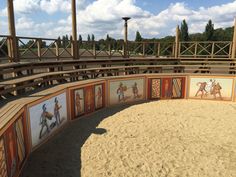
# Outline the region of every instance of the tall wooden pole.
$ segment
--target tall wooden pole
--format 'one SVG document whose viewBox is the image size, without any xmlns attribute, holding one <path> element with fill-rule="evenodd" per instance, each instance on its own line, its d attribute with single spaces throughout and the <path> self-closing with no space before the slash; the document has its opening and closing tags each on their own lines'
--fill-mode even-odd
<svg viewBox="0 0 236 177">
<path fill-rule="evenodd" d="M 72 16 L 72 53 L 73 59 L 77 59 L 79 58 L 78 51 L 77 35 L 76 14 L 76 0 L 72 0 L 71 2 Z"/>
<path fill-rule="evenodd" d="M 179 50 L 178 52 L 179 48 L 179 32 L 180 34 L 179 24 L 176 28 L 176 32 L 175 43 L 175 58 L 178 58 L 178 56 Z"/>
<path fill-rule="evenodd" d="M 128 56 L 128 19 L 129 21 L 130 17 L 124 17 L 122 18 L 125 22 L 124 23 L 124 57 L 127 58 Z"/>
<path fill-rule="evenodd" d="M 236 19 L 235 17 L 234 24 L 234 31 L 233 40 L 232 53 L 231 58 L 235 58 L 236 52 Z"/>
<path fill-rule="evenodd" d="M 19 60 L 18 54 L 17 45 L 16 35 L 15 26 L 14 11 L 13 0 L 9 0 L 7 1 L 8 17 L 8 25 L 10 36 L 10 40 L 8 44 L 9 44 L 9 55 L 11 59 L 11 61 L 18 62 Z"/>
</svg>

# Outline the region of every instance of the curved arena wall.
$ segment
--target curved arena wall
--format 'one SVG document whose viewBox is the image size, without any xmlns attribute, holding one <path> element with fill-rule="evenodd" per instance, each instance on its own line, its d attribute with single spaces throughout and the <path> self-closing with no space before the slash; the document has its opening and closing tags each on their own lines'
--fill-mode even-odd
<svg viewBox="0 0 236 177">
<path fill-rule="evenodd" d="M 219 75 L 199 75 L 167 74 L 147 74 L 145 75 L 136 75 L 113 77 L 108 77 L 101 79 L 96 79 L 71 83 L 57 86 L 17 100 L 11 102 L 1 108 L 0 117 L 0 165 L 0 176 L 4 177 L 11 176 L 19 176 L 20 172 L 30 153 L 47 141 L 70 122 L 79 118 L 86 118 L 84 115 L 90 114 L 102 108 L 120 104 L 134 103 L 140 101 L 170 99 L 202 99 L 222 101 L 235 101 L 234 95 L 235 89 L 235 77 Z M 211 88 L 211 83 L 215 86 Z"/>
</svg>

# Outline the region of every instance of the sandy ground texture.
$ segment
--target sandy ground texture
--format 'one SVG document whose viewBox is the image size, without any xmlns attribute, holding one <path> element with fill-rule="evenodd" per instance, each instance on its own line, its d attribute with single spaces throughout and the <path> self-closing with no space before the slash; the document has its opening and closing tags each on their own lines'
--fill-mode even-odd
<svg viewBox="0 0 236 177">
<path fill-rule="evenodd" d="M 167 100 L 141 104 L 128 107 L 120 106 L 103 110 L 82 120 L 74 122 L 70 125 L 61 133 L 40 148 L 32 154 L 22 174 L 25 177 L 49 176 L 74 177 L 80 176 L 85 177 L 169 177 L 236 177 L 236 104 L 228 102 L 193 100 Z"/>
<path fill-rule="evenodd" d="M 82 176 L 112 176 L 116 177 L 121 176 L 138 176 L 142 177 L 147 176 L 162 177 L 166 176 L 171 177 L 183 177 L 187 176 L 212 177 L 232 177 L 236 175 L 236 105 L 218 102 L 175 100 L 177 101 L 162 101 L 133 106 L 112 116 L 100 123 L 98 127 L 106 129 L 108 133 L 101 135 L 91 135 L 82 148 Z"/>
</svg>

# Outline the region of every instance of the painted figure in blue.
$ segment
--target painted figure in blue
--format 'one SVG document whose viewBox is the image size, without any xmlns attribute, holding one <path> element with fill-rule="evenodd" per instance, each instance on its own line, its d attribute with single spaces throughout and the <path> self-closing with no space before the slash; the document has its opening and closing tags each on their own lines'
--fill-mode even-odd
<svg viewBox="0 0 236 177">
<path fill-rule="evenodd" d="M 118 97 L 118 101 L 120 101 L 118 102 L 125 101 L 125 97 L 124 93 L 126 90 L 126 86 L 123 86 L 123 84 L 121 81 L 117 90 Z"/>
<path fill-rule="evenodd" d="M 46 127 L 46 130 L 48 134 L 50 131 L 50 129 L 48 125 L 47 119 L 52 119 L 53 115 L 51 113 L 47 112 L 46 104 L 45 103 L 42 107 L 43 112 L 42 113 L 40 119 L 41 131 L 40 129 L 39 139 L 43 138 L 42 137 L 42 135 L 44 127 Z"/>
</svg>

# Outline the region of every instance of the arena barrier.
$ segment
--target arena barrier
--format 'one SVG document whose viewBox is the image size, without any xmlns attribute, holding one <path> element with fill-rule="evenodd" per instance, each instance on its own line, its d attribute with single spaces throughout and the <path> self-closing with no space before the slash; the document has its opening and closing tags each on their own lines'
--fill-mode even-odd
<svg viewBox="0 0 236 177">
<path fill-rule="evenodd" d="M 31 152 L 32 152 L 51 138 L 71 121 L 81 118 L 86 118 L 86 115 L 90 114 L 104 108 L 120 104 L 134 103 L 140 101 L 171 99 L 201 99 L 223 101 L 235 101 L 235 77 L 224 75 L 189 75 L 175 73 L 175 75 L 171 74 L 154 74 L 136 75 L 109 77 L 76 82 L 60 85 L 44 90 L 32 95 L 9 102 L 3 106 L 0 110 L 0 177 L 6 177 L 11 176 L 15 177 L 19 176 L 20 172 Z"/>
</svg>

